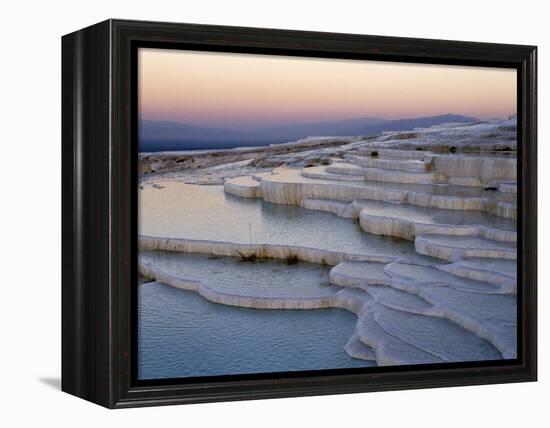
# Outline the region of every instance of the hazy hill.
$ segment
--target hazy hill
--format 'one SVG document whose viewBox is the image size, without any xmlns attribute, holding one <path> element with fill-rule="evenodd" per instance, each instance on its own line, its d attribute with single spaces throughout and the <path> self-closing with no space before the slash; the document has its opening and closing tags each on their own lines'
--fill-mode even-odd
<svg viewBox="0 0 550 428">
<path fill-rule="evenodd" d="M 165 121 L 158 121 L 142 120 L 140 123 L 140 140 L 222 140 L 229 139 L 250 138 L 251 136 L 242 131 L 231 129 L 214 128 L 200 127 L 177 122 Z"/>
<path fill-rule="evenodd" d="M 394 131 L 411 130 L 418 127 L 428 127 L 444 123 L 461 123 L 480 122 L 477 118 L 451 114 L 444 114 L 446 115 L 441 115 L 417 118 L 392 120 L 357 128 L 354 135 L 378 135 L 385 131 Z"/>
<path fill-rule="evenodd" d="M 140 124 L 139 137 L 140 151 L 154 151 L 179 150 L 205 148 L 226 148 L 238 146 L 262 145 L 292 141 L 309 136 L 348 136 L 353 135 L 376 136 L 385 131 L 393 131 L 408 130 L 417 127 L 427 127 L 443 123 L 454 122 L 478 122 L 477 118 L 451 114 L 409 119 L 390 120 L 368 117 L 337 121 L 295 124 L 284 126 L 259 128 L 251 130 L 247 130 L 201 127 L 178 122 L 142 120 Z"/>
</svg>

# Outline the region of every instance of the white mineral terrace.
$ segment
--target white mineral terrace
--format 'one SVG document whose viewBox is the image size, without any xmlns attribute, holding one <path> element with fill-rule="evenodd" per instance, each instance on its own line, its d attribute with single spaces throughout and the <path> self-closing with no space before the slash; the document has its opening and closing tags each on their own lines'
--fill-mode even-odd
<svg viewBox="0 0 550 428">
<path fill-rule="evenodd" d="M 142 276 L 179 288 L 195 291 L 209 301 L 232 306 L 263 309 L 300 309 L 343 308 L 357 315 L 356 329 L 344 349 L 353 358 L 373 360 L 379 365 L 389 365 L 515 358 L 517 353 L 517 269 L 516 230 L 517 204 L 515 119 L 466 125 L 449 125 L 404 132 L 386 133 L 380 137 L 363 141 L 351 140 L 347 144 L 300 151 L 298 159 L 291 153 L 284 153 L 286 161 L 281 165 L 280 150 L 271 158 L 262 157 L 263 165 L 273 164 L 271 168 L 247 167 L 242 176 L 225 175 L 224 192 L 242 198 L 252 198 L 274 204 L 293 205 L 334 215 L 359 223 L 358 233 L 387 236 L 414 242 L 414 252 L 403 256 L 348 252 L 266 242 L 249 243 L 154 236 L 139 236 L 139 269 Z M 164 251 L 181 254 L 200 254 L 239 258 L 249 261 L 265 258 L 313 263 L 330 266 L 328 278 L 331 288 L 317 294 L 293 297 L 272 290 L 266 295 L 209 284 L 204 278 L 174 270 L 150 255 Z M 215 173 L 202 172 L 214 180 L 220 177 L 218 168 Z"/>
</svg>

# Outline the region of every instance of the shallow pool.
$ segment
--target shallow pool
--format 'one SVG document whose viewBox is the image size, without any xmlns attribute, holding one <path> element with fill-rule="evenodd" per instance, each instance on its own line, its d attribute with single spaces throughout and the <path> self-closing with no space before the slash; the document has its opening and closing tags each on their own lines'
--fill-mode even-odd
<svg viewBox="0 0 550 428">
<path fill-rule="evenodd" d="M 315 297 L 328 296 L 337 292 L 340 288 L 329 283 L 329 275 L 330 267 L 325 265 L 301 262 L 289 264 L 287 262 L 275 259 L 259 259 L 252 261 L 244 261 L 240 258 L 212 256 L 200 254 L 179 253 L 160 251 L 146 251 L 139 254 L 141 263 L 150 264 L 166 273 L 183 279 L 199 281 L 206 285 L 211 289 L 224 292 L 261 297 Z"/>
<path fill-rule="evenodd" d="M 331 214 L 310 210 L 297 206 L 273 204 L 257 199 L 240 198 L 224 193 L 222 185 L 196 185 L 174 182 L 159 182 L 161 189 L 149 186 L 139 190 L 139 233 L 143 235 L 247 243 L 268 243 L 288 245 L 296 245 L 321 249 L 369 254 L 397 256 L 414 253 L 414 247 L 412 243 L 403 240 L 369 234 L 361 230 L 358 224 L 354 221 Z"/>
<path fill-rule="evenodd" d="M 362 367 L 375 366 L 373 362 L 353 359 L 345 353 L 344 346 L 354 332 L 356 317 L 347 311 L 339 309 L 303 310 L 261 310 L 230 307 L 209 302 L 193 292 L 176 289 L 158 282 L 138 285 L 138 379 L 159 379 L 187 377 L 226 375 Z"/>
</svg>

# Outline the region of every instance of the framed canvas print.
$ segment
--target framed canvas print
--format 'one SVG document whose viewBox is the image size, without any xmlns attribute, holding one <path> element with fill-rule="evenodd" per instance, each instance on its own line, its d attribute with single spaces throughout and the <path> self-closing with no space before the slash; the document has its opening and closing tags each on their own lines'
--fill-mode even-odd
<svg viewBox="0 0 550 428">
<path fill-rule="evenodd" d="M 536 47 L 527 46 L 198 25 L 108 20 L 62 38 L 63 292 L 62 390 L 112 409 L 137 406 L 530 381 L 536 380 Z"/>
</svg>

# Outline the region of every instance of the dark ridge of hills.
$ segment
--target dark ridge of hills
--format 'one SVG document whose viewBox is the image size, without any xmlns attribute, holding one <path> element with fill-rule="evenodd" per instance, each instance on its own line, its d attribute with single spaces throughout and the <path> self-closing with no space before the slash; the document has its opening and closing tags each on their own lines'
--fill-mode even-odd
<svg viewBox="0 0 550 428">
<path fill-rule="evenodd" d="M 144 152 L 226 148 L 241 146 L 265 145 L 280 143 L 297 140 L 309 136 L 376 136 L 386 131 L 396 131 L 411 130 L 416 127 L 428 127 L 444 123 L 455 122 L 461 123 L 478 122 L 477 118 L 451 114 L 444 114 L 435 116 L 390 120 L 368 117 L 336 121 L 297 124 L 248 130 L 201 127 L 177 122 L 141 120 L 139 131 L 139 151 Z"/>
</svg>

